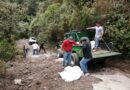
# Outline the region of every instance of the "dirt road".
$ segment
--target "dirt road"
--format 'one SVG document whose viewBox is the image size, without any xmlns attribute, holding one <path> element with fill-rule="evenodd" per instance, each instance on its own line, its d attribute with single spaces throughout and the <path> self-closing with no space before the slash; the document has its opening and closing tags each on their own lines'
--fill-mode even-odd
<svg viewBox="0 0 130 90">
<path fill-rule="evenodd" d="M 116 74 L 120 75 L 120 74 L 129 79 L 130 75 L 127 73 L 126 73 L 115 67 L 111 67 L 110 64 L 105 67 L 100 68 L 91 71 L 90 76 L 83 76 L 78 80 L 71 82 L 66 82 L 62 80 L 58 73 L 59 72 L 63 71 L 64 67 L 62 67 L 61 62 L 57 62 L 54 60 L 58 57 L 56 57 L 56 53 L 54 51 L 48 50 L 47 54 L 42 52 L 38 55 L 34 56 L 30 53 L 31 54 L 28 54 L 27 58 L 21 61 L 17 60 L 15 62 L 11 62 L 12 67 L 8 68 L 7 72 L 6 79 L 0 79 L 1 80 L 0 83 L 0 90 L 4 89 L 2 88 L 5 87 L 6 87 L 6 90 L 100 90 L 98 86 L 97 85 L 98 83 L 103 82 L 109 79 L 110 81 L 109 77 L 108 79 L 101 78 L 100 76 L 104 75 L 102 76 L 104 77 L 108 75 L 116 75 Z M 23 46 L 19 44 L 20 42 L 25 43 L 26 41 L 22 40 L 24 41 L 19 41 L 18 44 L 19 46 L 17 47 L 21 47 Z M 101 89 L 104 90 L 115 90 L 110 87 L 110 88 Z M 15 80 L 20 80 L 20 81 L 16 83 Z M 4 87 L 3 84 L 5 81 L 6 83 Z M 119 81 L 118 79 L 118 81 L 122 83 L 122 81 Z M 113 82 L 115 82 L 114 79 Z M 124 82 L 123 82 L 124 84 L 126 83 Z M 96 86 L 96 87 L 94 86 L 95 84 Z M 94 76 L 97 75 L 99 76 Z M 129 81 L 128 79 L 128 81 L 127 84 Z M 109 85 L 107 86 L 109 87 Z M 101 85 L 100 86 L 101 88 Z"/>
</svg>

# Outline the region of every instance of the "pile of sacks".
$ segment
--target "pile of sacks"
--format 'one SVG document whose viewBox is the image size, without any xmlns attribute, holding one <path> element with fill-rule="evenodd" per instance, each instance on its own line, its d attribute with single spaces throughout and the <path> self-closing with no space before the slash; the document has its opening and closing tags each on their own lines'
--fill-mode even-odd
<svg viewBox="0 0 130 90">
<path fill-rule="evenodd" d="M 83 75 L 83 73 L 79 66 L 70 67 L 72 66 L 68 66 L 63 70 L 65 71 L 59 72 L 59 74 L 64 81 L 68 82 L 72 81 L 77 80 Z"/>
</svg>

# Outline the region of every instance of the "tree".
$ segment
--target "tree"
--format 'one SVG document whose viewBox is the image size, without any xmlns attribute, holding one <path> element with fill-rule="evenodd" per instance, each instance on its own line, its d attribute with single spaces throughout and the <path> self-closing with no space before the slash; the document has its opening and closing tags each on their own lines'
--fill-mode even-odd
<svg viewBox="0 0 130 90">
<path fill-rule="evenodd" d="M 15 50 L 14 45 L 6 40 L 2 40 L 1 42 L 0 40 L 0 60 L 6 61 L 6 62 L 14 58 L 15 54 Z"/>
<path fill-rule="evenodd" d="M 15 37 L 18 38 L 19 33 L 20 33 L 24 30 L 19 28 L 21 28 L 20 24 L 21 25 L 20 23 L 23 22 L 24 22 L 24 21 L 27 17 L 25 13 L 26 11 L 26 9 L 21 7 L 21 6 L 16 5 L 18 4 L 12 3 L 0 2 L 0 14 L 1 12 L 0 17 L 1 17 L 0 20 L 1 24 L 0 25 L 1 32 L 0 30 L 0 38 L 3 39 L 9 39 L 7 40 L 12 41 L 13 38 L 11 37 Z M 27 29 L 27 27 L 24 28 Z M 27 23 L 26 21 L 25 23 Z"/>
<path fill-rule="evenodd" d="M 19 4 L 23 4 L 24 0 L 16 0 L 16 3 Z"/>
<path fill-rule="evenodd" d="M 39 0 L 30 0 L 28 8 L 28 15 L 33 16 L 37 15 L 36 14 L 38 3 Z"/>
</svg>

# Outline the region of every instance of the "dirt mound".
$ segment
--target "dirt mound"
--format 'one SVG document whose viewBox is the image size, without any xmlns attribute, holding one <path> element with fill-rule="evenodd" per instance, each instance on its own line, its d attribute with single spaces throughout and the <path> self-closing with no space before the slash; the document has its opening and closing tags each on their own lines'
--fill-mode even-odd
<svg viewBox="0 0 130 90">
<path fill-rule="evenodd" d="M 6 81 L 6 89 L 9 90 L 79 90 L 89 88 L 86 90 L 92 90 L 92 86 L 91 83 L 93 79 L 90 79 L 94 77 L 82 77 L 80 80 L 68 83 L 64 82 L 61 78 L 58 73 L 59 72 L 63 71 L 63 68 L 60 63 L 55 62 L 55 57 L 51 56 L 50 57 L 41 59 L 37 58 L 36 57 L 33 61 L 31 60 L 25 60 L 22 62 L 14 62 L 12 67 L 7 70 L 8 74 L 10 73 L 11 74 L 12 72 L 12 78 L 8 77 L 8 84 Z M 20 79 L 21 79 L 21 84 L 15 84 L 13 80 Z M 48 55 L 50 55 L 49 52 Z M 52 53 L 51 54 L 52 56 Z"/>
</svg>

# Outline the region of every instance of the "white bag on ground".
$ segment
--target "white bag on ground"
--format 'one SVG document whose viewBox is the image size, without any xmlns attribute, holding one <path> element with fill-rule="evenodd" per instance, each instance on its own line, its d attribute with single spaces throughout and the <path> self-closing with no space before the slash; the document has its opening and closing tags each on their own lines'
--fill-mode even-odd
<svg viewBox="0 0 130 90">
<path fill-rule="evenodd" d="M 77 80 L 82 76 L 83 72 L 81 70 L 79 66 L 73 66 L 75 67 L 68 66 L 64 69 L 65 70 L 59 73 L 59 74 L 64 81 L 68 82 L 72 81 Z"/>
</svg>

